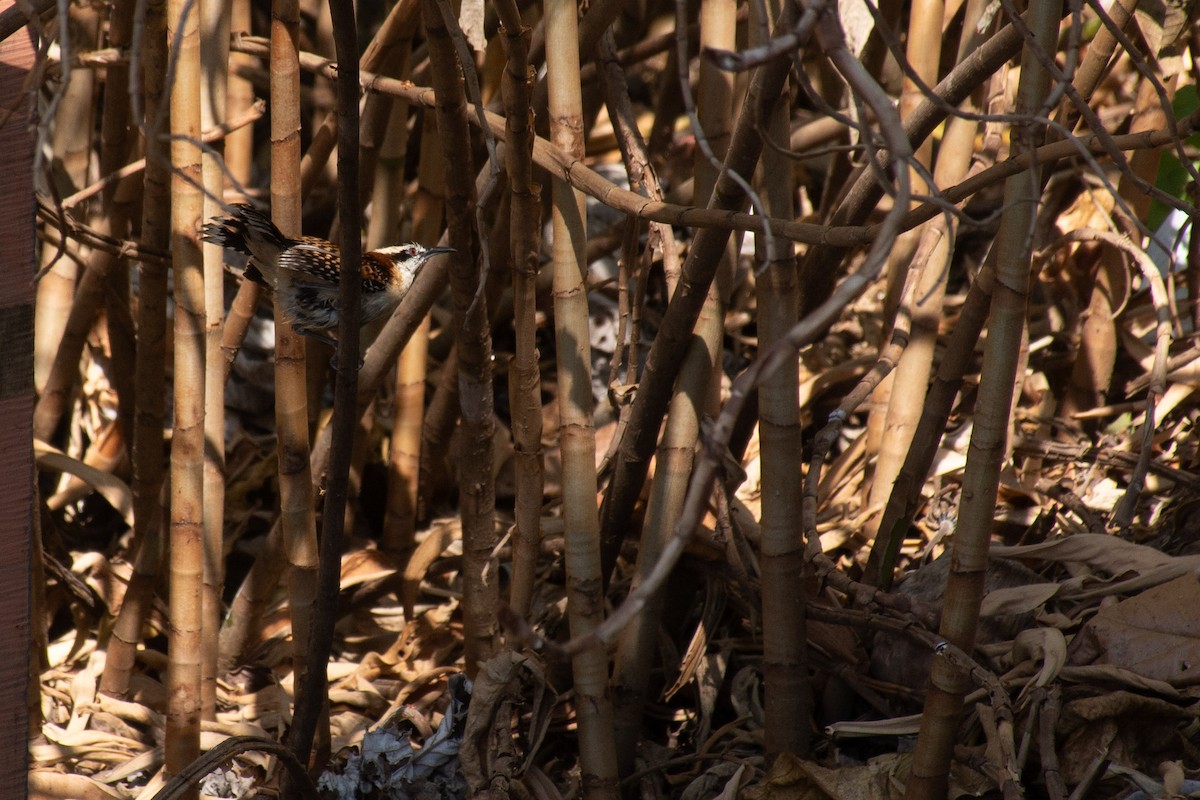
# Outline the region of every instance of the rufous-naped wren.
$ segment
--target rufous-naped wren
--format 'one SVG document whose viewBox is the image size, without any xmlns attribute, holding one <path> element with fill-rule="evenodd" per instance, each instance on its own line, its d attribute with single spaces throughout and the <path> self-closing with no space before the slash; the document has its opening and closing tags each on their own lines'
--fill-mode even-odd
<svg viewBox="0 0 1200 800">
<path fill-rule="evenodd" d="M 324 332 L 336 330 L 339 321 L 338 298 L 342 261 L 339 248 L 326 239 L 309 236 L 293 239 L 285 236 L 266 214 L 247 204 L 237 204 L 230 207 L 231 215 L 214 217 L 201 228 L 201 239 L 249 256 L 244 277 L 271 290 L 278 305 L 297 332 L 333 344 L 337 343 Z M 454 251 L 443 247 L 427 248 L 415 243 L 364 252 L 361 261 L 362 290 L 361 299 L 363 324 L 393 311 L 410 288 L 421 267 L 434 256 Z"/>
</svg>

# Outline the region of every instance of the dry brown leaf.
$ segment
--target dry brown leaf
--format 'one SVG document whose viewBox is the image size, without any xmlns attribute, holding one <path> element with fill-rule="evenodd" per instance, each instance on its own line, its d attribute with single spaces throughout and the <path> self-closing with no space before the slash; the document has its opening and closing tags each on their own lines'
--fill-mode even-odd
<svg viewBox="0 0 1200 800">
<path fill-rule="evenodd" d="M 74 774 L 64 774 L 53 770 L 35 769 L 29 773 L 28 800 L 123 800 L 124 796 L 116 790 L 86 776 Z"/>
<path fill-rule="evenodd" d="M 401 598 L 406 617 L 411 619 L 419 590 L 420 584 L 428 569 L 455 540 L 461 538 L 461 522 L 451 521 L 440 524 L 435 523 L 410 557 L 404 569 L 404 579 Z"/>
<path fill-rule="evenodd" d="M 341 566 L 341 579 L 340 586 L 343 591 L 350 587 L 389 577 L 398 571 L 390 556 L 379 550 L 359 548 L 348 552 L 343 556 Z"/>
<path fill-rule="evenodd" d="M 372 724 L 371 718 L 359 713 L 351 711 L 346 711 L 330 715 L 331 743 L 331 752 L 336 755 L 346 748 L 360 743 L 364 734 Z"/>
<path fill-rule="evenodd" d="M 1109 664 L 1122 667 L 1141 675 L 1182 687 L 1200 684 L 1200 620 L 1194 611 L 1200 606 L 1200 582 L 1195 575 L 1185 575 L 1116 604 L 1104 607 L 1087 623 L 1072 642 L 1071 663 L 1075 665 L 1094 664 Z"/>
<path fill-rule="evenodd" d="M 1107 687 L 1115 686 L 1177 700 L 1184 696 L 1169 683 L 1145 677 L 1124 668 L 1111 665 L 1068 666 L 1062 668 L 1059 675 L 1064 681 L 1084 685 L 1099 685 Z"/>
<path fill-rule="evenodd" d="M 980 614 L 984 617 L 1011 614 L 1022 614 L 1036 611 L 1060 591 L 1060 583 L 1039 583 L 1030 585 L 1000 588 L 987 593 L 982 602 Z"/>
<path fill-rule="evenodd" d="M 1097 754 L 1105 752 L 1113 764 L 1138 769 L 1144 772 L 1154 772 L 1163 755 L 1177 750 L 1178 726 L 1195 715 L 1194 709 L 1183 708 L 1164 700 L 1124 691 L 1116 691 L 1071 701 L 1064 705 L 1058 729 L 1059 736 L 1065 739 L 1059 754 L 1060 765 L 1067 784 L 1077 783 Z"/>
<path fill-rule="evenodd" d="M 996 557 L 1013 558 L 1036 558 L 1051 561 L 1084 564 L 1108 576 L 1118 578 L 1129 573 L 1137 573 L 1136 577 L 1082 590 L 1064 586 L 1060 592 L 1062 598 L 1083 601 L 1110 595 L 1138 591 L 1167 582 L 1183 574 L 1200 569 L 1200 556 L 1173 557 L 1158 550 L 1111 536 L 1096 534 L 1076 534 L 1033 545 L 1009 546 L 992 545 L 991 554 Z"/>
</svg>

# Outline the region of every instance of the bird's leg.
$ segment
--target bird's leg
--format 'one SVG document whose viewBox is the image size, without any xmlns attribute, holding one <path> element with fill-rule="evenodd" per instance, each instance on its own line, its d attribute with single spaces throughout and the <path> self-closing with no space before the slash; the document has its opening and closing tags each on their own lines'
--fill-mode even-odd
<svg viewBox="0 0 1200 800">
<path fill-rule="evenodd" d="M 294 326 L 293 330 L 300 334 L 320 341 L 330 346 L 335 351 L 330 360 L 330 367 L 335 373 L 339 371 L 336 351 L 338 346 L 336 340 L 316 330 L 299 326 Z"/>
<path fill-rule="evenodd" d="M 294 330 L 302 335 L 313 338 L 325 343 L 334 348 L 334 353 L 330 361 L 330 367 L 335 372 L 339 371 L 336 351 L 337 349 L 337 341 L 315 330 L 298 326 L 294 326 Z M 360 359 L 357 366 L 361 370 L 364 364 L 364 360 Z"/>
<path fill-rule="evenodd" d="M 294 325 L 293 330 L 302 335 L 316 339 L 327 344 L 336 350 L 337 344 L 336 340 L 316 330 L 296 325 Z"/>
<path fill-rule="evenodd" d="M 335 373 L 340 372 L 336 351 L 330 360 L 330 367 Z M 358 361 L 358 370 L 361 371 L 365 363 L 365 360 L 360 358 Z"/>
</svg>

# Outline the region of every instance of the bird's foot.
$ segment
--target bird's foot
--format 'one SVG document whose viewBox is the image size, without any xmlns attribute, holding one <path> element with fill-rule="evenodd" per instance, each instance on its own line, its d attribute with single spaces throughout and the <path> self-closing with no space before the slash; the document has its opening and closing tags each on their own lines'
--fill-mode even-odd
<svg viewBox="0 0 1200 800">
<path fill-rule="evenodd" d="M 294 325 L 293 330 L 300 334 L 320 341 L 336 349 L 337 345 L 336 339 L 330 337 L 314 329 L 303 327 L 298 325 Z"/>
<path fill-rule="evenodd" d="M 332 371 L 337 372 L 341 372 L 341 369 L 337 369 L 337 354 L 335 353 L 333 358 L 329 360 L 329 367 Z M 367 362 L 359 358 L 359 371 L 362 372 L 362 365 Z"/>
</svg>

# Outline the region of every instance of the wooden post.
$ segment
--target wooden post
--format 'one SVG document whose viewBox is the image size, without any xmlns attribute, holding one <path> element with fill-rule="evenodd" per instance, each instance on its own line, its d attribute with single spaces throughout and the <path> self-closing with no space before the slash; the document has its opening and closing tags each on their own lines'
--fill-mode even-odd
<svg viewBox="0 0 1200 800">
<path fill-rule="evenodd" d="M 30 593 L 33 487 L 32 416 L 34 403 L 33 364 L 33 317 L 35 253 L 35 211 L 32 178 L 34 140 L 29 127 L 29 93 L 25 85 L 34 57 L 30 38 L 23 29 L 0 42 L 0 97 L 6 110 L 14 111 L 0 126 L 0 253 L 0 361 L 0 418 L 8 422 L 0 428 L 0 469 L 6 477 L 0 484 L 0 653 L 8 654 L 0 662 L 0 797 L 26 797 L 30 682 L 37 674 L 31 667 Z M 8 0 L 0 0 L 0 12 L 13 4 Z"/>
</svg>

